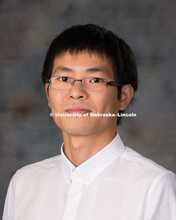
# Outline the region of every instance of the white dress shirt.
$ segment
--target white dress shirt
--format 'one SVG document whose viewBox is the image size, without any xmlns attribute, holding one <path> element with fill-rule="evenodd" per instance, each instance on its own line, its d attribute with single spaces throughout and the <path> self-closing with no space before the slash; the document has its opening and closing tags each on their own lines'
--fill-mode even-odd
<svg viewBox="0 0 176 220">
<path fill-rule="evenodd" d="M 10 182 L 7 195 L 4 209 L 3 220 L 176 220 L 176 177 L 174 173 L 162 167 L 137 153 L 133 150 L 124 146 L 118 133 L 115 138 L 104 148 L 79 166 L 75 167 L 67 158 L 63 152 L 63 144 L 61 148 L 61 155 L 38 162 L 27 166 L 17 171 Z"/>
</svg>

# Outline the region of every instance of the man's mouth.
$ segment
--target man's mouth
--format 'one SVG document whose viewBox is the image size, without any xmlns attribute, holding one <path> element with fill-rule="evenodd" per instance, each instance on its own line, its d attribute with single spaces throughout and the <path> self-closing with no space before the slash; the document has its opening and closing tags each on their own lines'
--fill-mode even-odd
<svg viewBox="0 0 176 220">
<path fill-rule="evenodd" d="M 75 107 L 77 108 L 70 108 L 65 111 L 70 114 L 76 113 L 83 114 L 89 113 L 92 112 L 88 109 L 80 108 Z"/>
</svg>

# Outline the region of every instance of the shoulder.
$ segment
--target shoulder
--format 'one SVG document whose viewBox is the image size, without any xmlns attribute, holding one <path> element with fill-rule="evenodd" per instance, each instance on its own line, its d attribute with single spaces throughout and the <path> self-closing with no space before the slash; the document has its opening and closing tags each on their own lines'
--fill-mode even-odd
<svg viewBox="0 0 176 220">
<path fill-rule="evenodd" d="M 176 204 L 176 175 L 172 172 L 168 170 L 164 171 L 166 172 L 162 172 L 158 175 L 154 179 L 148 190 L 145 200 L 144 206 L 144 208 L 145 206 L 143 219 L 145 220 L 152 219 L 166 219 L 164 218 L 171 219 L 175 219 L 176 215 L 176 208 L 175 210 Z"/>
<path fill-rule="evenodd" d="M 158 164 L 150 159 L 143 156 L 132 149 L 128 147 L 126 147 L 126 148 L 123 154 L 122 153 L 122 158 L 127 161 L 131 163 L 129 164 L 133 163 L 136 166 L 140 167 L 144 169 L 148 169 L 152 171 L 153 170 L 155 172 L 162 173 L 167 171 L 167 169 Z"/>
<path fill-rule="evenodd" d="M 169 170 L 168 170 L 150 159 L 147 158 L 138 153 L 132 149 L 128 147 L 126 147 L 126 148 L 122 155 L 121 156 L 122 163 L 127 170 L 131 170 L 129 171 L 134 175 L 138 176 L 139 179 L 147 180 L 151 183 L 157 182 L 157 181 L 161 183 L 161 181 L 164 182 L 168 182 L 170 181 L 167 179 L 172 179 L 171 183 L 175 177 L 175 174 Z"/>
<path fill-rule="evenodd" d="M 41 178 L 46 176 L 54 170 L 59 168 L 60 164 L 60 155 L 57 156 L 53 157 L 52 157 L 35 163 L 27 165 L 20 169 L 16 171 L 16 172 L 13 179 L 15 180 L 16 179 L 20 180 L 21 179 L 41 179 Z"/>
</svg>

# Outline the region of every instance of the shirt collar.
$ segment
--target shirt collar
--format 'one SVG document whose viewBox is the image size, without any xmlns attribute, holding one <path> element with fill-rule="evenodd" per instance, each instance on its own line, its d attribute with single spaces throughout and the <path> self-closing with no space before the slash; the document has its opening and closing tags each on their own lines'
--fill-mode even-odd
<svg viewBox="0 0 176 220">
<path fill-rule="evenodd" d="M 115 138 L 105 147 L 100 151 L 83 163 L 77 167 L 76 167 L 70 162 L 66 156 L 63 151 L 63 145 L 62 143 L 61 150 L 61 170 L 65 180 L 67 184 L 70 184 L 72 180 L 72 174 L 73 172 L 77 172 L 83 181 L 86 186 L 88 186 L 102 171 L 106 168 L 117 158 L 122 154 L 125 149 L 125 147 L 118 133 Z"/>
</svg>

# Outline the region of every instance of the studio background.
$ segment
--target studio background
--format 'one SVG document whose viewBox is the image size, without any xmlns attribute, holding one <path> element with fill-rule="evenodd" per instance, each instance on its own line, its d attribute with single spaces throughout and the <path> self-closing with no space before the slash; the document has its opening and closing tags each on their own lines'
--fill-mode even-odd
<svg viewBox="0 0 176 220">
<path fill-rule="evenodd" d="M 135 0 L 131 1 L 123 0 L 95 0 L 51 0 L 32 0 L 28 1 L 18 0 L 0 0 L 0 106 L 0 215 L 1 217 L 6 192 L 10 179 L 16 170 L 26 165 L 55 155 L 60 154 L 60 146 L 62 142 L 62 138 L 60 130 L 56 127 L 49 115 L 50 111 L 47 105 L 44 88 L 41 82 L 41 75 L 43 62 L 49 45 L 53 39 L 62 31 L 71 25 L 78 24 L 95 23 L 113 31 L 130 45 L 136 56 L 138 68 L 139 80 L 139 88 L 136 94 L 136 101 L 134 105 L 128 108 L 128 113 L 132 112 L 137 114 L 137 118 L 123 118 L 122 123 L 118 129 L 124 143 L 137 151 L 143 155 L 150 158 L 163 166 L 176 172 L 175 156 L 176 158 L 175 137 L 176 124 L 175 115 L 176 105 L 175 101 L 176 93 L 176 64 L 175 60 L 176 54 L 175 42 L 176 36 L 176 2 L 173 0 L 145 0 L 141 1 Z"/>
</svg>

